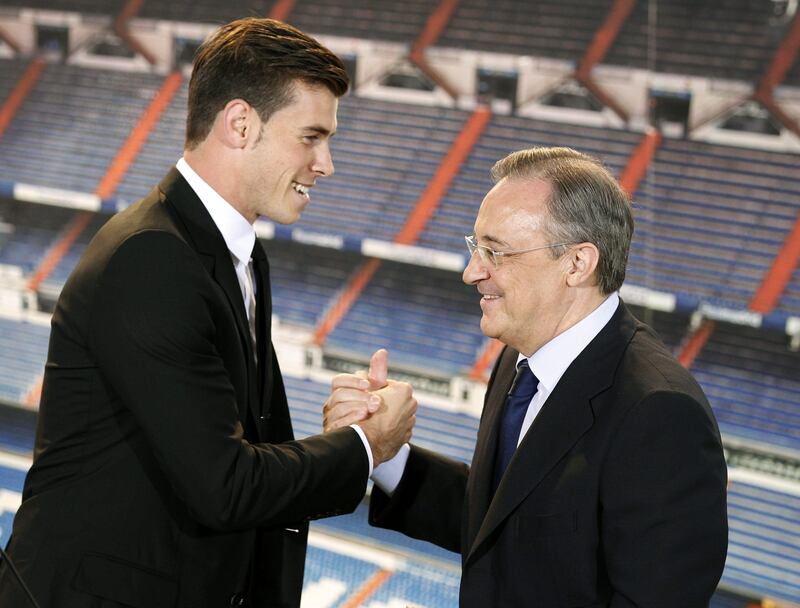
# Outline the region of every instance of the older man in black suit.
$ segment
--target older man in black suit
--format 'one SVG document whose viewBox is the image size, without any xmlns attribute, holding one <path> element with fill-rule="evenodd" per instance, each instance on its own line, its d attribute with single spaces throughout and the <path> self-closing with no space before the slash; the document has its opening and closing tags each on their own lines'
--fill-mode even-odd
<svg viewBox="0 0 800 608">
<path fill-rule="evenodd" d="M 507 607 L 706 608 L 722 572 L 727 548 L 726 469 L 718 428 L 704 393 L 688 372 L 678 364 L 652 330 L 635 319 L 617 296 L 624 277 L 633 224 L 628 198 L 610 174 L 595 159 L 566 148 L 540 148 L 516 152 L 497 163 L 492 171 L 497 185 L 486 195 L 467 243 L 472 256 L 463 277 L 481 293 L 481 331 L 506 343 L 490 378 L 471 468 L 416 446 L 406 447 L 376 471 L 369 518 L 374 525 L 392 528 L 461 553 L 463 569 L 459 604 L 466 608 Z M 356 376 L 339 376 L 326 410 L 326 429 L 362 419 L 367 412 L 354 396 Z M 373 387 L 383 386 L 384 373 L 373 373 Z"/>
<path fill-rule="evenodd" d="M 334 173 L 328 142 L 336 129 L 337 102 L 349 83 L 340 59 L 291 26 L 267 19 L 246 19 L 224 26 L 198 50 L 190 86 L 185 155 L 148 197 L 111 219 L 96 236 L 64 288 L 54 314 L 33 466 L 27 477 L 8 550 L 41 608 L 218 608 L 222 606 L 299 607 L 309 519 L 353 510 L 363 495 L 371 467 L 392 455 L 410 435 L 415 404 L 408 385 L 392 384 L 372 399 L 376 416 L 352 428 L 294 442 L 283 383 L 270 338 L 271 309 L 267 258 L 251 225 L 260 215 L 285 224 L 296 221 L 309 201 L 309 192 L 317 179 Z M 28 603 L 4 563 L 0 569 L 0 607 L 18 608 Z"/>
</svg>

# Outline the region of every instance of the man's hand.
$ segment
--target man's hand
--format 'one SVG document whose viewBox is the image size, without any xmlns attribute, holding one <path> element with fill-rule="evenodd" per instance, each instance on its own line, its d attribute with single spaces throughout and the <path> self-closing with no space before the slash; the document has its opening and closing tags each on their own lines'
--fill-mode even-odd
<svg viewBox="0 0 800 608">
<path fill-rule="evenodd" d="M 388 363 L 388 352 L 384 349 L 380 349 L 372 355 L 368 372 L 359 372 L 355 374 L 340 374 L 334 377 L 332 384 L 332 391 L 323 408 L 323 428 L 325 432 L 360 422 L 376 412 L 381 403 L 380 397 L 369 392 L 383 388 L 387 385 Z"/>
<path fill-rule="evenodd" d="M 360 372 L 353 374 L 340 374 L 333 379 L 332 392 L 323 409 L 323 427 L 326 432 L 356 423 L 361 427 L 371 447 L 375 466 L 393 457 L 402 444 L 410 440 L 416 417 L 417 402 L 409 384 L 388 380 L 388 353 L 384 348 L 373 353 L 368 373 Z"/>
<path fill-rule="evenodd" d="M 404 382 L 397 382 L 389 380 L 386 387 L 375 392 L 374 395 L 380 397 L 381 402 L 377 409 L 370 417 L 359 424 L 367 439 L 372 450 L 374 467 L 392 458 L 404 443 L 410 441 L 416 420 L 417 401 L 414 397 L 411 385 Z"/>
</svg>

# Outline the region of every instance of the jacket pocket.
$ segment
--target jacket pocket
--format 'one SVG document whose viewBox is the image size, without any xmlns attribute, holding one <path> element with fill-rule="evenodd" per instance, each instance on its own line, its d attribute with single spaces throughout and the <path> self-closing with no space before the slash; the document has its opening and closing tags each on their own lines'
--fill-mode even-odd
<svg viewBox="0 0 800 608">
<path fill-rule="evenodd" d="M 119 558 L 102 554 L 88 553 L 83 556 L 73 581 L 73 586 L 76 590 L 138 608 L 170 608 L 174 606 L 177 598 L 178 586 L 173 578 L 156 570 Z"/>
</svg>

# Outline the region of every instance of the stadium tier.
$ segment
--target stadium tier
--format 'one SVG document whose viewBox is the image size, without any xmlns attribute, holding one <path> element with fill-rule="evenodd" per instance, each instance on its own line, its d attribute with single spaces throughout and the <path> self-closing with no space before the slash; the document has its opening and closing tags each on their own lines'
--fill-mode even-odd
<svg viewBox="0 0 800 608">
<path fill-rule="evenodd" d="M 768 446 L 779 446 L 790 449 L 800 457 L 800 381 L 797 373 L 800 368 L 800 354 L 788 351 L 786 335 L 721 323 L 717 323 L 713 334 L 690 369 L 703 387 L 712 404 L 723 434 L 739 437 Z"/>
<path fill-rule="evenodd" d="M 392 355 L 392 361 L 406 370 L 449 377 L 467 373 L 476 360 L 485 341 L 478 327 L 480 296 L 475 288 L 465 285 L 458 274 L 453 272 L 415 267 L 392 262 L 384 262 L 361 295 L 327 340 L 325 350 L 359 355 L 358 359 L 367 360 L 377 347 L 385 347 Z"/>
<path fill-rule="evenodd" d="M 603 63 L 649 69 L 659 72 L 705 76 L 750 82 L 758 81 L 766 69 L 780 41 L 787 31 L 791 20 L 775 18 L 773 11 L 779 9 L 779 3 L 763 2 L 759 0 L 726 0 L 710 2 L 697 2 L 693 0 L 672 0 L 658 3 L 637 2 Z M 785 82 L 797 85 L 800 81 L 790 79 Z M 655 31 L 655 39 L 651 38 L 651 31 Z"/>
<path fill-rule="evenodd" d="M 324 232 L 393 241 L 466 120 L 467 113 L 451 109 L 386 102 L 351 96 L 341 100 L 338 129 L 332 148 L 336 174 L 333 178 L 320 180 L 312 195 L 312 203 L 304 214 L 301 226 Z"/>
<path fill-rule="evenodd" d="M 410 44 L 421 32 L 429 16 L 437 7 L 439 3 L 435 0 L 409 0 L 401 4 L 390 0 L 310 0 L 296 3 L 288 19 L 291 24 L 304 31 L 316 33 Z"/>
<path fill-rule="evenodd" d="M 20 274 L 24 277 L 29 277 L 41 262 L 47 251 L 55 242 L 66 226 L 70 224 L 78 212 L 70 209 L 0 199 L 0 264 L 19 268 Z"/>
<path fill-rule="evenodd" d="M 4 103 L 27 66 L 30 61 L 16 59 L 0 58 L 0 104 Z"/>
<path fill-rule="evenodd" d="M 280 322 L 312 330 L 319 322 L 324 311 L 334 297 L 342 288 L 352 273 L 362 262 L 361 256 L 355 253 L 300 245 L 289 241 L 263 241 L 270 259 L 270 274 L 273 304 L 273 314 L 279 318 Z"/>
<path fill-rule="evenodd" d="M 628 280 L 634 284 L 679 294 L 689 300 L 717 302 L 732 308 L 747 308 L 784 242 L 800 208 L 800 157 L 796 155 L 666 139 L 657 152 L 650 173 L 635 195 L 636 230 L 632 247 Z"/>
<path fill-rule="evenodd" d="M 800 267 L 795 269 L 795 270 L 790 281 L 787 285 L 785 290 L 779 302 L 778 307 L 794 315 L 800 316 Z"/>
<path fill-rule="evenodd" d="M 583 54 L 613 2 L 609 0 L 586 2 L 580 0 L 523 2 L 511 0 L 496 0 L 490 3 L 480 0 L 461 0 L 441 39 L 437 42 L 437 46 L 505 53 L 516 55 L 531 55 L 577 62 Z"/>
<path fill-rule="evenodd" d="M 74 12 L 95 15 L 99 14 L 113 16 L 118 15 L 126 4 L 126 0 L 3 0 L 3 7 L 11 7 L 23 9 L 33 9 Z"/>
<path fill-rule="evenodd" d="M 723 584 L 752 593 L 759 593 L 777 600 L 796 602 L 800 596 L 800 496 L 778 489 L 769 489 L 735 480 L 729 483 L 728 495 L 729 539 L 727 562 L 722 579 Z"/>
<path fill-rule="evenodd" d="M 207 23 L 220 25 L 241 17 L 253 16 L 260 17 L 267 16 L 275 3 L 275 0 L 227 0 L 223 2 L 216 0 L 172 0 L 168 2 L 158 1 L 143 2 L 140 10 L 137 16 L 143 18 L 200 23 Z"/>
<path fill-rule="evenodd" d="M 20 404 L 25 403 L 28 395 L 36 386 L 44 371 L 49 335 L 49 327 L 30 323 L 11 320 L 0 317 L 0 401 Z"/>
<path fill-rule="evenodd" d="M 156 75 L 84 68 L 70 65 L 48 64 L 31 92 L 0 139 L 0 180 L 25 183 L 81 192 L 93 193 L 106 173 L 112 160 L 152 98 L 162 79 Z"/>
<path fill-rule="evenodd" d="M 182 155 L 185 136 L 185 126 L 187 111 L 188 79 L 181 86 L 169 105 L 162 114 L 133 163 L 125 175 L 115 194 L 125 203 L 132 203 L 144 197 L 163 177 L 167 169 Z"/>
</svg>

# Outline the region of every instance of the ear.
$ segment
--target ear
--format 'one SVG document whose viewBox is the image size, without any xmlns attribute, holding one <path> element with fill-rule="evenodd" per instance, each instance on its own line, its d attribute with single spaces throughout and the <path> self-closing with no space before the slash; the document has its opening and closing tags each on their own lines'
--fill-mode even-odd
<svg viewBox="0 0 800 608">
<path fill-rule="evenodd" d="M 256 141 L 260 124 L 256 111 L 252 106 L 242 99 L 235 99 L 228 102 L 221 112 L 219 119 L 222 138 L 228 146 L 238 149 L 244 149 L 250 141 Z"/>
<path fill-rule="evenodd" d="M 566 254 L 568 265 L 566 277 L 567 285 L 571 287 L 576 287 L 596 284 L 596 278 L 595 272 L 599 262 L 599 251 L 595 245 L 591 243 L 586 242 L 572 246 Z"/>
</svg>

